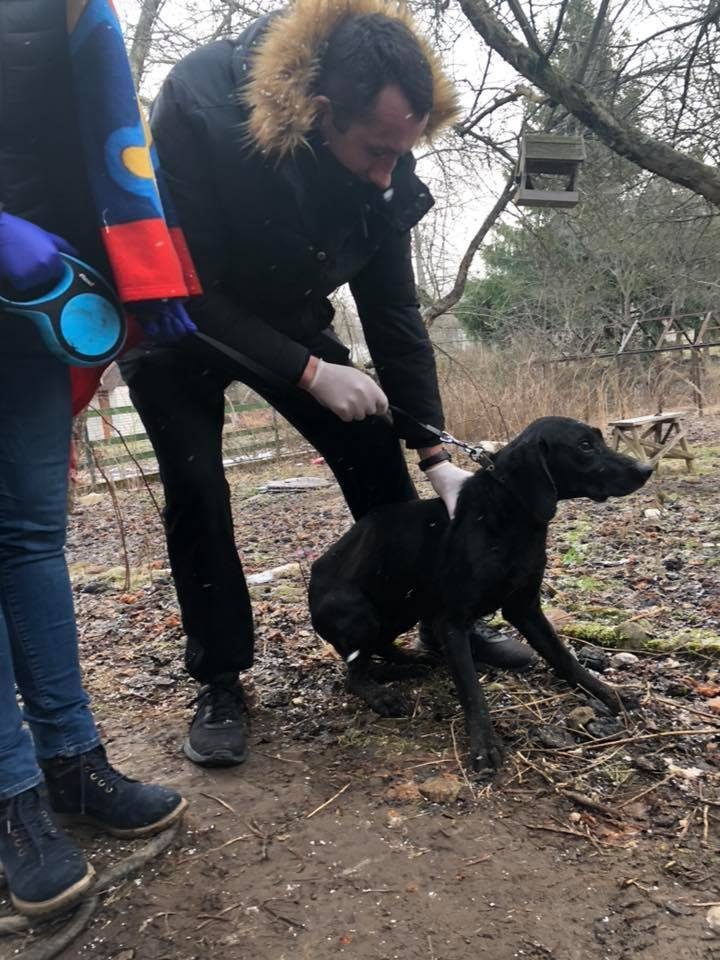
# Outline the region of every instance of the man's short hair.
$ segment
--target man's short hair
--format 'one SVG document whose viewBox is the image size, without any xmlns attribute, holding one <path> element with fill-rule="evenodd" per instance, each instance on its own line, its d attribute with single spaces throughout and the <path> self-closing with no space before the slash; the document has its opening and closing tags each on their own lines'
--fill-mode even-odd
<svg viewBox="0 0 720 960">
<path fill-rule="evenodd" d="M 427 115 L 433 107 L 433 77 L 431 67 L 412 31 L 398 20 L 379 13 L 350 15 L 342 19 L 329 35 L 320 62 L 314 93 L 328 98 L 332 104 L 335 126 L 344 131 L 353 122 L 363 120 L 370 115 L 382 90 L 389 85 L 397 86 L 407 99 L 415 117 L 419 119 Z"/>
</svg>

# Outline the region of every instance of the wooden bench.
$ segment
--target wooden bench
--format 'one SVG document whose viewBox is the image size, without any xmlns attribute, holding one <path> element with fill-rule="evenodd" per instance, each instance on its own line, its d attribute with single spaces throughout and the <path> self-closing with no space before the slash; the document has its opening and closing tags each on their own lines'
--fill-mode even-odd
<svg viewBox="0 0 720 960">
<path fill-rule="evenodd" d="M 618 450 L 623 443 L 635 457 L 656 466 L 665 457 L 685 460 L 687 471 L 692 472 L 695 454 L 689 450 L 683 426 L 684 411 L 671 411 L 666 413 L 609 421 L 609 425 L 612 429 L 611 441 L 613 450 Z"/>
</svg>

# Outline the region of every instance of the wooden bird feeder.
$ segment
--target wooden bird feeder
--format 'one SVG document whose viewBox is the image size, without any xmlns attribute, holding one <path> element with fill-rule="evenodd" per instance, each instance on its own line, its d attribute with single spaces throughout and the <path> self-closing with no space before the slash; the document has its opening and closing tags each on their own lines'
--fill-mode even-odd
<svg viewBox="0 0 720 960">
<path fill-rule="evenodd" d="M 518 187 L 513 199 L 518 206 L 568 208 L 576 206 L 579 201 L 577 182 L 580 166 L 587 156 L 582 136 L 573 135 L 526 134 L 522 138 L 517 174 Z"/>
</svg>

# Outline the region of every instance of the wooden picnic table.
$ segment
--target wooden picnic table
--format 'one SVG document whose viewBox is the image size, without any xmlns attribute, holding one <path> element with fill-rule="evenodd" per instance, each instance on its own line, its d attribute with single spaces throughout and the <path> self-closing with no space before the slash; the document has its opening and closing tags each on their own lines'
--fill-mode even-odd
<svg viewBox="0 0 720 960">
<path fill-rule="evenodd" d="M 622 444 L 639 459 L 655 466 L 665 457 L 685 460 L 687 470 L 692 473 L 695 454 L 689 449 L 683 425 L 684 411 L 671 411 L 663 413 L 609 421 L 609 425 L 612 429 L 611 441 L 613 450 L 618 450 Z"/>
</svg>

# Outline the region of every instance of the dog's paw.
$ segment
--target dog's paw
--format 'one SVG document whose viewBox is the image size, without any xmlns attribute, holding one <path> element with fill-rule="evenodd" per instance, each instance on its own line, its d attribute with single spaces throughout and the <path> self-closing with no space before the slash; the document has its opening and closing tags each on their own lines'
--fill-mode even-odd
<svg viewBox="0 0 720 960">
<path fill-rule="evenodd" d="M 638 690 L 628 687 L 621 687 L 614 690 L 620 702 L 622 711 L 631 711 L 639 709 L 641 705 L 641 695 Z"/>
<path fill-rule="evenodd" d="M 486 734 L 479 740 L 471 743 L 470 759 L 472 770 L 476 772 L 487 771 L 494 772 L 500 769 L 504 762 L 504 748 L 502 742 L 495 734 Z"/>
<path fill-rule="evenodd" d="M 364 697 L 369 706 L 377 713 L 381 716 L 390 717 L 398 717 L 407 716 L 410 712 L 410 705 L 403 695 L 395 691 L 388 689 L 379 689 Z"/>
</svg>

